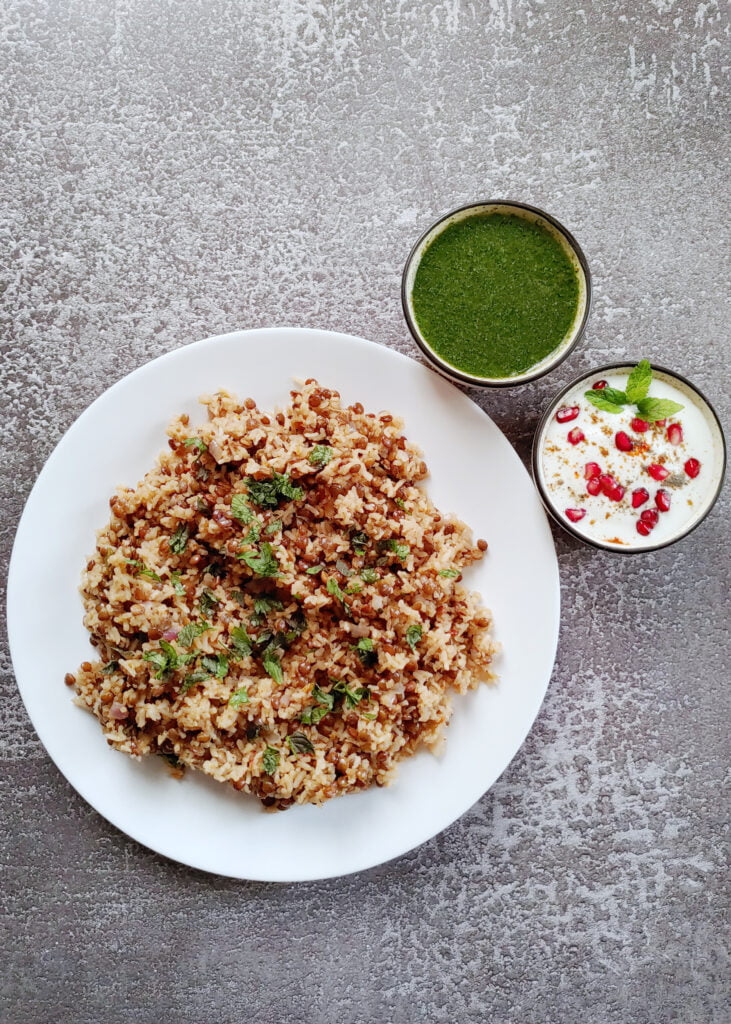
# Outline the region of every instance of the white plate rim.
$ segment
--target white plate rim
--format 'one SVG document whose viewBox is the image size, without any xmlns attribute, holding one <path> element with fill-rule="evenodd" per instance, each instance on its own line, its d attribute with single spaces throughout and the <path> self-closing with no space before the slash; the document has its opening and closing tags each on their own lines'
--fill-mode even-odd
<svg viewBox="0 0 731 1024">
<path fill-rule="evenodd" d="M 185 865 L 216 875 L 244 880 L 285 883 L 316 880 L 344 876 L 380 865 L 402 856 L 426 842 L 450 826 L 471 808 L 497 781 L 515 757 L 535 722 L 543 702 L 555 664 L 560 624 L 560 584 L 557 559 L 547 518 L 534 489 L 535 499 L 543 520 L 546 536 L 553 555 L 553 588 L 549 627 L 553 639 L 542 682 L 526 715 L 517 745 L 505 763 L 492 776 L 475 798 L 455 802 L 453 816 L 438 825 L 414 834 L 411 840 L 377 860 L 366 856 L 359 862 L 337 870 L 321 873 L 317 871 L 291 872 L 292 878 L 264 871 L 253 874 L 221 869 L 200 858 L 188 856 L 176 846 L 142 833 L 107 805 L 101 804 L 89 791 L 89 787 L 71 772 L 49 737 L 47 728 L 29 704 L 16 667 L 23 662 L 18 647 L 17 593 L 19 589 L 25 529 L 35 494 L 39 491 L 55 460 L 69 440 L 86 427 L 103 403 L 110 401 L 125 387 L 145 376 L 153 367 L 172 366 L 177 360 L 188 358 L 191 351 L 201 352 L 206 346 L 255 336 L 274 339 L 283 335 L 295 334 L 301 338 L 321 339 L 325 336 L 334 342 L 366 347 L 382 356 L 415 365 L 458 395 L 505 441 L 528 479 L 527 471 L 505 436 L 486 413 L 464 393 L 430 368 L 393 349 L 357 336 L 323 329 L 286 326 L 232 331 L 195 341 L 153 358 L 122 377 L 94 399 L 66 430 L 46 460 L 28 496 L 17 528 L 9 565 L 7 589 L 7 627 L 11 657 L 20 694 L 31 722 L 47 753 L 63 776 L 82 798 L 117 829 L 154 852 Z M 292 375 L 285 370 L 282 376 L 289 381 Z"/>
</svg>

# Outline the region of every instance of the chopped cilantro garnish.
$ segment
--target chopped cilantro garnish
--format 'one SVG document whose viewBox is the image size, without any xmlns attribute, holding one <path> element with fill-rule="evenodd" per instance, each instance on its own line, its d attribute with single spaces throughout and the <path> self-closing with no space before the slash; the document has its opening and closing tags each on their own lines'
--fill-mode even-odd
<svg viewBox="0 0 731 1024">
<path fill-rule="evenodd" d="M 314 753 L 314 747 L 310 740 L 301 732 L 295 732 L 287 737 L 287 743 L 292 753 Z"/>
<path fill-rule="evenodd" d="M 269 595 L 261 595 L 254 598 L 254 611 L 257 616 L 266 616 L 270 611 L 283 610 L 283 603 L 278 599 Z"/>
<path fill-rule="evenodd" d="M 417 624 L 412 624 L 407 628 L 406 635 L 406 641 L 413 653 L 414 651 L 415 653 L 416 647 L 422 638 L 423 632 L 422 626 Z"/>
<path fill-rule="evenodd" d="M 189 648 L 195 639 L 208 629 L 210 628 L 210 623 L 203 621 L 198 623 L 192 622 L 183 627 L 179 632 L 176 638 L 177 644 L 182 647 Z"/>
<path fill-rule="evenodd" d="M 265 536 L 270 536 L 282 530 L 283 524 L 281 520 L 274 519 L 266 526 L 263 532 Z"/>
<path fill-rule="evenodd" d="M 326 714 L 333 710 L 335 699 L 333 694 L 323 690 L 316 684 L 313 688 L 313 695 L 317 703 L 313 706 L 309 707 L 302 712 L 300 719 L 304 724 L 315 725 L 324 718 Z"/>
<path fill-rule="evenodd" d="M 197 670 L 186 676 L 180 688 L 180 695 L 187 693 L 191 688 L 199 683 L 204 681 L 209 678 L 210 674 L 209 672 L 201 670 Z"/>
<path fill-rule="evenodd" d="M 238 493 L 232 496 L 231 503 L 231 515 L 240 522 L 245 525 L 249 524 L 254 520 L 255 516 L 244 494 Z"/>
<path fill-rule="evenodd" d="M 262 758 L 262 765 L 264 773 L 271 776 L 278 768 L 280 760 L 280 755 L 279 751 L 267 745 Z"/>
<path fill-rule="evenodd" d="M 363 555 L 370 539 L 366 533 L 362 531 L 356 531 L 351 536 L 351 545 L 356 554 Z"/>
<path fill-rule="evenodd" d="M 345 578 L 349 577 L 353 574 L 353 570 L 341 559 L 336 560 L 336 568 Z"/>
<path fill-rule="evenodd" d="M 113 660 L 104 665 L 101 670 L 103 674 L 107 675 L 112 674 L 119 669 L 119 661 Z"/>
<path fill-rule="evenodd" d="M 361 577 L 364 582 L 369 584 L 374 583 L 380 578 L 378 573 L 376 569 L 370 568 L 366 568 L 360 573 Z"/>
<path fill-rule="evenodd" d="M 205 588 L 202 592 L 199 599 L 199 605 L 201 610 L 204 615 L 210 615 L 216 604 L 220 603 L 220 599 L 209 589 Z"/>
<path fill-rule="evenodd" d="M 206 655 L 201 658 L 201 666 L 211 675 L 222 680 L 227 675 L 229 668 L 228 660 L 225 655 L 219 653 L 216 655 Z"/>
<path fill-rule="evenodd" d="M 446 578 L 456 578 L 460 576 L 460 570 L 452 568 L 447 568 L 439 570 L 439 576 Z"/>
<path fill-rule="evenodd" d="M 151 569 L 142 561 L 130 559 L 124 559 L 125 563 L 132 566 L 137 569 L 137 575 L 144 576 L 156 582 L 162 582 L 160 576 Z"/>
<path fill-rule="evenodd" d="M 238 556 L 243 561 L 259 576 L 271 578 L 275 577 L 279 575 L 279 563 L 273 552 L 271 545 L 267 542 L 263 542 L 258 551 L 247 551 Z"/>
<path fill-rule="evenodd" d="M 241 627 L 234 627 L 231 631 L 230 635 L 232 643 L 232 649 L 237 657 L 244 658 L 251 655 L 253 647 L 251 638 L 245 628 Z"/>
<path fill-rule="evenodd" d="M 143 659 L 156 667 L 155 677 L 159 679 L 165 678 L 178 668 L 183 666 L 195 658 L 196 654 L 179 654 L 168 641 L 160 640 L 160 651 L 149 651 L 143 652 Z"/>
<path fill-rule="evenodd" d="M 401 560 L 405 559 L 410 550 L 408 546 L 394 539 L 391 539 L 382 544 L 384 549 L 392 552 Z"/>
<path fill-rule="evenodd" d="M 398 508 L 406 512 L 407 507 L 404 501 L 401 498 L 397 497 L 393 499 Z"/>
<path fill-rule="evenodd" d="M 238 710 L 242 706 L 250 703 L 247 687 L 241 687 L 234 692 L 229 699 L 228 704 L 231 707 Z"/>
<path fill-rule="evenodd" d="M 169 546 L 171 551 L 176 554 L 182 554 L 185 550 L 189 537 L 189 529 L 187 525 L 181 524 L 176 529 L 169 539 Z"/>
<path fill-rule="evenodd" d="M 377 655 L 374 642 L 371 638 L 361 638 L 354 647 L 364 667 L 371 667 L 377 663 Z"/>
<path fill-rule="evenodd" d="M 363 699 L 370 700 L 370 690 L 365 687 L 359 687 L 355 689 L 350 689 L 344 681 L 337 681 L 333 687 L 333 692 L 343 696 L 344 700 L 344 705 L 346 709 L 352 709 Z"/>
<path fill-rule="evenodd" d="M 172 572 L 170 578 L 171 584 L 176 595 L 181 596 L 185 595 L 186 591 L 184 586 L 181 581 L 180 573 L 176 572 Z"/>
<path fill-rule="evenodd" d="M 293 484 L 288 474 L 274 473 L 270 479 L 258 481 L 248 477 L 246 483 L 250 500 L 261 508 L 274 509 L 283 501 L 290 500 L 301 500 L 304 496 L 303 489 Z"/>
<path fill-rule="evenodd" d="M 330 462 L 334 454 L 333 450 L 330 446 L 322 444 L 316 444 L 310 452 L 308 459 L 311 465 L 318 466 L 325 466 Z"/>
<path fill-rule="evenodd" d="M 199 454 L 207 450 L 207 445 L 200 437 L 188 437 L 183 442 L 186 447 L 196 450 Z"/>
<path fill-rule="evenodd" d="M 283 672 L 280 658 L 273 649 L 267 648 L 264 653 L 262 659 L 264 668 L 267 673 L 278 685 L 282 685 L 283 681 Z"/>
<path fill-rule="evenodd" d="M 313 566 L 309 567 L 306 571 L 306 574 L 311 575 L 316 575 L 327 567 L 323 564 Z"/>
</svg>

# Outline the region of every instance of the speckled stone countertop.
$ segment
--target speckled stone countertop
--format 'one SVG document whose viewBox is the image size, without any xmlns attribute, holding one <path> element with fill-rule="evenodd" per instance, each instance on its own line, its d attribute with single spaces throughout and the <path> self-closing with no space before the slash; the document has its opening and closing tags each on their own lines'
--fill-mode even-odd
<svg viewBox="0 0 731 1024">
<path fill-rule="evenodd" d="M 295 324 L 354 332 L 415 356 L 398 304 L 401 265 L 416 235 L 438 214 L 469 199 L 508 196 L 546 207 L 577 233 L 595 278 L 595 304 L 585 342 L 550 378 L 520 390 L 475 396 L 526 458 L 539 411 L 562 382 L 598 361 L 645 356 L 685 372 L 706 391 L 728 425 L 728 210 L 727 22 L 717 0 L 437 0 L 371 3 L 360 0 L 147 0 L 8 0 L 3 9 L 2 365 L 1 558 L 5 570 L 18 517 L 38 471 L 61 435 L 95 396 L 149 358 L 205 336 L 247 326 Z M 121 835 L 81 801 L 44 754 L 17 694 L 4 640 L 0 654 L 3 859 L 0 1018 L 13 1024 L 81 1024 L 233 1021 L 350 1024 L 411 1021 L 540 1024 L 729 1024 L 728 879 L 729 563 L 728 486 L 712 517 L 684 543 L 642 560 L 601 555 L 557 534 L 563 592 L 563 621 L 557 665 L 543 710 L 525 745 L 493 790 L 447 832 L 397 862 L 342 880 L 288 887 L 219 880 L 166 861 Z"/>
</svg>

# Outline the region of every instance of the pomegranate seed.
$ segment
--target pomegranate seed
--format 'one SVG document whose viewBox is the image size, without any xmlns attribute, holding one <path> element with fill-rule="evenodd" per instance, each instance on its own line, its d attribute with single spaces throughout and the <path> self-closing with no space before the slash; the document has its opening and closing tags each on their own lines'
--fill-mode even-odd
<svg viewBox="0 0 731 1024">
<path fill-rule="evenodd" d="M 598 463 L 594 462 L 588 462 L 585 466 L 584 475 L 586 479 L 590 479 L 599 476 L 601 473 L 601 469 Z"/>
<path fill-rule="evenodd" d="M 586 514 L 586 510 L 584 509 L 569 508 L 565 510 L 566 517 L 572 522 L 577 522 L 584 518 Z"/>
<path fill-rule="evenodd" d="M 632 493 L 632 507 L 637 508 L 644 504 L 649 498 L 649 492 L 644 488 L 637 488 Z"/>
<path fill-rule="evenodd" d="M 665 512 L 669 511 L 671 503 L 670 494 L 666 491 L 662 489 L 657 491 L 655 498 L 655 503 L 657 507 L 661 512 Z"/>
<path fill-rule="evenodd" d="M 601 390 L 607 387 L 607 381 L 602 379 L 597 381 L 592 385 L 592 389 Z"/>
<path fill-rule="evenodd" d="M 633 442 L 627 433 L 623 431 L 618 431 L 615 436 L 615 445 L 620 451 L 629 452 L 633 450 Z"/>
<path fill-rule="evenodd" d="M 681 444 L 683 440 L 683 433 L 682 426 L 678 423 L 671 423 L 667 429 L 666 435 L 669 442 L 675 446 L 677 446 Z"/>
<path fill-rule="evenodd" d="M 595 496 L 599 494 L 602 488 L 600 480 L 598 477 L 593 477 L 587 481 L 586 488 L 587 492 L 591 495 Z"/>
<path fill-rule="evenodd" d="M 649 475 L 654 479 L 660 481 L 670 475 L 668 470 L 660 464 L 652 464 L 647 467 Z"/>
<path fill-rule="evenodd" d="M 639 418 L 636 417 L 631 420 L 630 425 L 633 431 L 640 433 L 646 432 L 649 428 L 649 423 Z"/>
<path fill-rule="evenodd" d="M 559 423 L 563 423 L 571 421 L 578 417 L 580 410 L 578 406 L 574 406 L 570 407 L 561 407 L 557 412 L 555 418 Z"/>
<path fill-rule="evenodd" d="M 573 446 L 585 440 L 585 436 L 583 432 L 577 427 L 571 429 L 567 435 L 567 439 Z"/>
<path fill-rule="evenodd" d="M 612 500 L 617 502 L 621 501 L 623 497 L 626 492 L 626 488 L 619 484 L 610 491 L 607 496 Z"/>
<path fill-rule="evenodd" d="M 636 530 L 641 536 L 646 537 L 651 533 L 653 527 L 640 519 L 636 523 Z"/>
<path fill-rule="evenodd" d="M 600 485 L 602 490 L 605 495 L 609 496 L 611 491 L 618 486 L 617 481 L 609 474 L 602 474 L 599 478 Z"/>
<path fill-rule="evenodd" d="M 657 510 L 653 509 L 647 509 L 641 513 L 640 520 L 648 525 L 652 528 L 659 522 L 659 514 Z"/>
<path fill-rule="evenodd" d="M 694 458 L 690 458 L 685 462 L 684 467 L 685 471 L 689 477 L 694 478 L 698 476 L 700 471 L 701 466 L 700 461 Z"/>
<path fill-rule="evenodd" d="M 659 420 L 655 420 L 655 425 L 660 427 L 664 427 L 665 426 L 667 422 L 667 418 Z"/>
</svg>

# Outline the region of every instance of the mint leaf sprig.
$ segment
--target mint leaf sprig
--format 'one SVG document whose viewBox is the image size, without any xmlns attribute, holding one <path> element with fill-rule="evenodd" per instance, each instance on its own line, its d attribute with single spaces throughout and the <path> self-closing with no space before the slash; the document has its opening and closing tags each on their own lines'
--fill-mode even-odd
<svg viewBox="0 0 731 1024">
<path fill-rule="evenodd" d="M 620 413 L 626 404 L 635 405 L 641 418 L 650 423 L 664 419 L 682 410 L 685 406 L 672 400 L 649 397 L 648 393 L 652 379 L 652 368 L 648 360 L 643 360 L 633 368 L 628 378 L 625 391 L 608 387 L 601 389 L 592 389 L 584 393 L 584 397 L 593 405 L 600 410 L 614 414 Z"/>
</svg>

